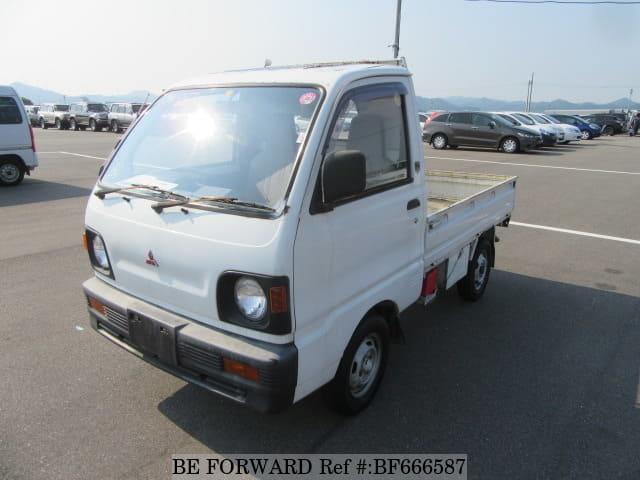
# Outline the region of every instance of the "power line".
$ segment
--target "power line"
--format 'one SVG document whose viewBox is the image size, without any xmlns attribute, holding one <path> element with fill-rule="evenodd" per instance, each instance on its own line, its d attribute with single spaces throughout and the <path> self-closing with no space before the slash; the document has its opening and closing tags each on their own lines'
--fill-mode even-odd
<svg viewBox="0 0 640 480">
<path fill-rule="evenodd" d="M 464 0 L 470 2 L 485 2 L 500 3 L 523 4 L 558 4 L 581 5 L 640 5 L 640 1 L 616 1 L 612 0 L 606 1 L 605 0 L 589 1 L 549 0 Z"/>
</svg>

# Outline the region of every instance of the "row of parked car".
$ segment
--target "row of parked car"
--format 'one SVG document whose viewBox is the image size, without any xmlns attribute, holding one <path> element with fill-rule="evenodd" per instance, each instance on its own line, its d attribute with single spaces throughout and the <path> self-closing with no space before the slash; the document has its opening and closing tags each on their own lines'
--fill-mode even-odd
<svg viewBox="0 0 640 480">
<path fill-rule="evenodd" d="M 423 139 L 437 149 L 454 148 L 461 146 L 483 147 L 497 149 L 507 153 L 512 153 L 584 140 L 589 140 L 603 134 L 605 129 L 596 123 L 580 117 L 571 115 L 515 112 L 462 111 L 464 112 L 448 112 L 420 113 L 419 116 L 423 134 Z"/>
<path fill-rule="evenodd" d="M 118 133 L 129 127 L 148 105 L 141 103 L 112 103 L 108 104 L 85 102 L 79 102 L 68 104 L 47 103 L 42 105 L 35 105 L 24 106 L 32 126 L 39 126 L 44 129 L 54 126 L 59 129 L 102 131 L 106 129 Z"/>
</svg>

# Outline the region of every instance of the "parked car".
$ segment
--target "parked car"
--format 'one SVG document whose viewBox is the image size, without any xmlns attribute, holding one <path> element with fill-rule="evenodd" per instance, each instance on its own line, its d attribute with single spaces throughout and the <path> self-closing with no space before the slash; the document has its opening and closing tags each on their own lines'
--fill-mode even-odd
<svg viewBox="0 0 640 480">
<path fill-rule="evenodd" d="M 540 126 L 552 132 L 556 135 L 556 143 L 564 143 L 564 129 L 555 124 L 552 123 L 542 117 L 538 117 L 535 113 L 529 112 L 517 112 L 520 118 L 524 116 L 533 121 L 535 125 Z"/>
<path fill-rule="evenodd" d="M 518 112 L 501 112 L 497 114 L 503 118 L 507 115 L 520 124 L 536 131 L 542 136 L 542 144 L 539 146 L 548 147 L 556 145 L 558 140 L 557 134 L 547 126 L 536 123 L 533 119 L 526 115 Z"/>
<path fill-rule="evenodd" d="M 468 146 L 492 148 L 501 150 L 506 153 L 512 153 L 536 148 L 542 141 L 541 136 L 532 130 L 515 125 L 496 114 L 484 112 L 452 112 L 435 116 L 425 126 L 424 139 L 436 149 L 442 149 L 448 146 L 455 148 L 461 145 Z"/>
<path fill-rule="evenodd" d="M 112 132 L 119 133 L 123 129 L 129 127 L 142 112 L 146 109 L 148 105 L 141 103 L 114 103 L 110 105 L 108 116 L 109 127 Z"/>
<path fill-rule="evenodd" d="M 23 179 L 25 174 L 30 174 L 38 165 L 38 161 L 32 128 L 25 111 L 22 107 L 22 102 L 14 88 L 6 86 L 0 86 L 0 185 L 7 186 L 18 185 Z M 4 229 L 9 227 L 3 224 Z"/>
<path fill-rule="evenodd" d="M 599 125 L 587 122 L 586 120 L 578 116 L 563 114 L 549 114 L 548 116 L 569 125 L 572 125 L 579 129 L 581 133 L 581 138 L 584 140 L 589 140 L 601 136 L 601 128 Z"/>
<path fill-rule="evenodd" d="M 602 135 L 606 135 L 611 136 L 622 133 L 626 130 L 626 126 L 614 116 L 607 114 L 593 114 L 582 116 L 587 122 L 596 124 L 601 127 L 602 131 Z"/>
<path fill-rule="evenodd" d="M 40 106 L 36 105 L 25 105 L 25 110 L 27 114 L 28 120 L 31 126 L 35 126 L 38 125 L 39 117 L 39 110 Z"/>
<path fill-rule="evenodd" d="M 565 137 L 564 145 L 574 141 L 580 141 L 582 138 L 581 131 L 576 126 L 564 123 L 548 115 L 544 114 L 536 114 L 539 116 L 547 120 L 552 123 L 557 125 L 564 129 Z"/>
<path fill-rule="evenodd" d="M 59 104 L 47 103 L 42 105 L 39 110 L 39 123 L 42 128 L 46 129 L 50 126 L 55 125 L 56 128 L 61 129 L 69 129 L 69 104 Z"/>
<path fill-rule="evenodd" d="M 99 103 L 79 102 L 70 104 L 70 114 L 69 121 L 70 129 L 76 131 L 80 129 L 84 130 L 88 128 L 92 131 L 98 132 L 109 126 L 107 108 L 105 104 Z"/>
</svg>

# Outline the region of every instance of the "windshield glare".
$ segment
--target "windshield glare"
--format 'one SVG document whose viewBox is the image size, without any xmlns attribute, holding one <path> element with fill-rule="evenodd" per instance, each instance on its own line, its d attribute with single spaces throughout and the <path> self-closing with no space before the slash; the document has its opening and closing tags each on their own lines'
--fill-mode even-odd
<svg viewBox="0 0 640 480">
<path fill-rule="evenodd" d="M 307 130 L 300 130 L 300 119 L 310 120 L 319 104 L 320 93 L 317 89 L 306 87 L 239 87 L 180 90 L 167 93 L 154 104 L 135 126 L 114 156 L 101 180 L 103 184 L 111 186 L 129 186 L 133 184 L 151 184 L 192 198 L 207 197 L 229 197 L 270 207 L 277 211 L 281 209 L 298 151 Z"/>
</svg>

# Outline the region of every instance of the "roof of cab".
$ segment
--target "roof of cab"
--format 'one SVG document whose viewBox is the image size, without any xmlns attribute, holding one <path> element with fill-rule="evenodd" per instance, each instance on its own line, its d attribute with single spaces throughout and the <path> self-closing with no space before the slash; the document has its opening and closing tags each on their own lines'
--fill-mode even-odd
<svg viewBox="0 0 640 480">
<path fill-rule="evenodd" d="M 0 95 L 14 96 L 18 96 L 17 93 L 13 87 L 7 86 L 1 86 L 0 84 Z"/>
<path fill-rule="evenodd" d="M 371 76 L 374 70 L 376 76 L 407 76 L 411 75 L 407 68 L 400 65 L 401 60 L 393 61 L 367 61 L 314 64 L 277 67 L 268 67 L 255 69 L 228 71 L 210 74 L 174 84 L 168 90 L 183 89 L 189 87 L 196 87 L 220 85 L 257 84 L 313 84 L 320 85 L 326 88 L 359 78 Z"/>
</svg>

